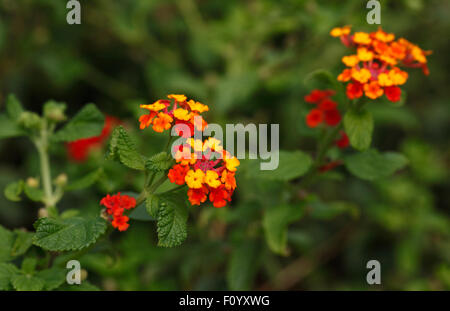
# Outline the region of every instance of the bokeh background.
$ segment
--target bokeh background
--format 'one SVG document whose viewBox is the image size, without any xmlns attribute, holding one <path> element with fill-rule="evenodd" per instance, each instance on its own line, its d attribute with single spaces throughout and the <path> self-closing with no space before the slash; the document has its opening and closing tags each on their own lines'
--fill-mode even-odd
<svg viewBox="0 0 450 311">
<path fill-rule="evenodd" d="M 194 207 L 190 212 L 188 240 L 180 247 L 168 249 L 156 247 L 156 227 L 154 223 L 134 221 L 127 233 L 116 233 L 111 241 L 102 243 L 81 261 L 91 283 L 105 290 L 172 290 L 275 289 L 320 290 L 383 289 L 392 290 L 450 290 L 450 191 L 449 184 L 450 58 L 450 2 L 435 0 L 382 0 L 382 28 L 434 52 L 429 58 L 430 75 L 426 77 L 418 70 L 411 71 L 406 88 L 408 96 L 405 106 L 371 105 L 376 124 L 373 145 L 382 150 L 400 151 L 408 157 L 410 166 L 393 177 L 377 182 L 360 181 L 339 167 L 333 176 L 318 183 L 311 191 L 325 202 L 341 202 L 304 207 L 304 216 L 288 228 L 288 253 L 281 255 L 273 253 L 266 244 L 261 222 L 262 212 L 267 205 L 282 204 L 285 184 L 250 181 L 240 178 L 233 203 L 228 208 Z M 139 103 L 150 103 L 171 93 L 182 93 L 209 105 L 208 121 L 218 123 L 280 123 L 281 149 L 313 151 L 316 133 L 305 126 L 304 118 L 308 108 L 302 97 L 312 89 L 305 79 L 314 70 L 327 69 L 336 76 L 343 67 L 339 59 L 349 51 L 328 33 L 334 26 L 353 25 L 353 29 L 372 31 L 378 26 L 366 24 L 366 1 L 270 0 L 82 0 L 82 25 L 67 25 L 65 0 L 0 0 L 0 101 L 2 108 L 7 95 L 14 92 L 27 109 L 39 111 L 47 99 L 67 102 L 69 114 L 74 114 L 84 103 L 93 102 L 106 114 L 120 119 L 138 141 L 140 150 L 149 155 L 159 150 L 165 137 L 138 129 Z M 101 165 L 105 167 L 105 176 L 93 188 L 67 194 L 60 204 L 61 209 L 75 208 L 94 214 L 99 212 L 98 200 L 105 194 L 120 191 L 139 191 L 143 176 L 104 160 L 104 149 L 94 151 L 86 162 L 70 160 L 64 145 L 52 149 L 53 176 L 63 172 L 73 179 Z M 0 140 L 0 189 L 13 180 L 39 175 L 36 153 L 29 141 L 21 139 Z M 0 195 L 0 224 L 9 228 L 24 227 L 31 230 L 39 206 L 27 199 L 13 204 Z M 366 283 L 366 262 L 371 259 L 380 260 L 382 270 L 382 285 L 371 287 Z"/>
</svg>

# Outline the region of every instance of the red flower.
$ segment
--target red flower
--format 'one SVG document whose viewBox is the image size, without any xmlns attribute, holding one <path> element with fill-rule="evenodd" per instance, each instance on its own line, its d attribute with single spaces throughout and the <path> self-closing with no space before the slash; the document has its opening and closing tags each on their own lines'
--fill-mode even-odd
<svg viewBox="0 0 450 311">
<path fill-rule="evenodd" d="M 396 102 L 400 100 L 401 98 L 401 90 L 399 87 L 395 86 L 388 86 L 390 87 L 385 87 L 384 89 L 386 97 L 392 102 Z"/>
<path fill-rule="evenodd" d="M 337 109 L 333 109 L 331 110 L 326 110 L 325 113 L 325 122 L 330 126 L 334 126 L 338 124 L 341 120 L 341 116 L 338 110 Z"/>
<path fill-rule="evenodd" d="M 206 201 L 207 197 L 208 191 L 207 187 L 203 186 L 201 186 L 203 187 L 198 189 L 190 188 L 187 193 L 188 197 L 188 199 L 192 205 L 199 205 L 204 202 Z"/>
<path fill-rule="evenodd" d="M 100 205 L 106 206 L 106 213 L 112 216 L 108 218 L 111 222 L 113 227 L 118 229 L 120 231 L 124 231 L 129 227 L 128 223 L 129 217 L 123 215 L 124 211 L 127 210 L 132 209 L 136 207 L 136 200 L 132 197 L 126 195 L 122 195 L 119 193 L 111 196 L 108 194 L 100 201 Z"/>
<path fill-rule="evenodd" d="M 323 120 L 323 111 L 319 109 L 312 109 L 308 114 L 306 117 L 306 122 L 309 127 L 313 128 L 318 126 Z"/>
<path fill-rule="evenodd" d="M 183 185 L 185 182 L 185 177 L 188 171 L 189 171 L 189 167 L 187 166 L 183 166 L 179 164 L 175 164 L 169 171 L 168 176 L 171 183 L 174 183 L 178 185 Z"/>
<path fill-rule="evenodd" d="M 210 191 L 211 191 L 209 197 L 210 201 L 214 204 L 212 205 L 217 208 L 225 206 L 227 203 L 227 201 L 231 201 L 231 198 L 229 192 L 225 189 L 224 185 L 220 185 L 219 187 L 215 188 L 211 188 Z"/>
<path fill-rule="evenodd" d="M 337 103 L 334 101 L 329 99 L 325 99 L 321 101 L 318 106 L 319 109 L 324 111 L 329 110 L 335 110 L 337 107 Z"/>
<path fill-rule="evenodd" d="M 348 98 L 351 99 L 360 98 L 363 94 L 363 86 L 362 84 L 358 82 L 353 82 L 355 83 L 351 83 L 347 84 L 346 93 Z"/>
<path fill-rule="evenodd" d="M 336 141 L 336 145 L 340 148 L 343 149 L 349 146 L 349 139 L 346 133 L 345 132 L 341 132 L 341 135 L 340 139 Z"/>
<path fill-rule="evenodd" d="M 120 123 L 120 122 L 117 118 L 109 116 L 105 116 L 105 124 L 103 129 L 100 135 L 94 137 L 76 140 L 77 141 L 70 142 L 66 145 L 69 158 L 77 162 L 84 162 L 87 158 L 91 150 L 96 148 L 100 148 L 104 142 L 109 136 L 114 126 Z"/>
<path fill-rule="evenodd" d="M 318 89 L 311 91 L 312 92 L 304 97 L 305 101 L 309 103 L 318 103 L 322 101 L 322 100 L 326 98 L 334 95 L 336 93 L 332 90 L 316 90 Z"/>
</svg>

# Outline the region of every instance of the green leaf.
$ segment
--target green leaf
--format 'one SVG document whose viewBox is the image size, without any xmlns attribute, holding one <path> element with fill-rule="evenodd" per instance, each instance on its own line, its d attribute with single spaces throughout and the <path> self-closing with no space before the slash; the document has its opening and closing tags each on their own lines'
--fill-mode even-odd
<svg viewBox="0 0 450 311">
<path fill-rule="evenodd" d="M 73 141 L 84 138 L 94 137 L 100 135 L 104 126 L 104 116 L 98 109 L 94 104 L 87 104 L 61 129 L 55 133 L 52 137 L 55 141 L 63 141 L 68 142 Z"/>
<path fill-rule="evenodd" d="M 22 272 L 28 274 L 33 274 L 35 270 L 37 262 L 38 261 L 34 258 L 28 257 L 29 258 L 25 258 L 22 262 L 21 267 Z"/>
<path fill-rule="evenodd" d="M 6 103 L 6 110 L 8 115 L 11 120 L 16 121 L 18 120 L 22 112 L 24 111 L 22 106 L 18 99 L 15 97 L 16 96 L 12 94 L 8 96 Z"/>
<path fill-rule="evenodd" d="M 15 230 L 14 233 L 15 234 L 15 238 L 11 251 L 11 255 L 15 257 L 25 254 L 27 251 L 32 245 L 32 239 L 34 235 L 34 233 L 20 230 Z"/>
<path fill-rule="evenodd" d="M 16 202 L 21 200 L 20 195 L 21 194 L 24 187 L 24 182 L 21 180 L 19 180 L 19 181 L 11 183 L 7 185 L 4 191 L 4 194 L 7 199 L 11 201 L 15 201 Z"/>
<path fill-rule="evenodd" d="M 99 217 L 93 218 L 72 217 L 67 219 L 61 220 L 50 218 L 42 218 L 36 221 L 34 225 L 36 229 L 36 233 L 32 240 L 34 244 L 41 247 L 46 250 L 51 251 L 61 251 L 80 250 L 94 243 L 106 230 L 106 224 L 105 220 Z"/>
<path fill-rule="evenodd" d="M 15 137 L 24 136 L 28 133 L 27 132 L 4 114 L 0 114 L 0 139 Z"/>
<path fill-rule="evenodd" d="M 408 161 L 406 157 L 399 153 L 392 152 L 380 153 L 373 149 L 371 149 L 364 152 L 354 154 L 345 158 L 345 164 L 347 169 L 354 175 L 365 180 L 374 180 L 387 177 L 391 175 L 408 164 Z"/>
<path fill-rule="evenodd" d="M 19 271 L 15 265 L 7 263 L 1 263 L 0 261 L 0 290 L 2 291 L 11 289 L 11 279 L 14 275 L 19 273 Z"/>
<path fill-rule="evenodd" d="M 158 246 L 169 247 L 179 246 L 187 237 L 187 223 L 188 213 L 186 203 L 182 193 L 173 193 L 165 195 L 159 195 L 159 207 L 157 220 L 158 242 Z"/>
<path fill-rule="evenodd" d="M 43 191 L 41 189 L 28 186 L 27 183 L 24 183 L 24 191 L 26 195 L 30 200 L 34 201 L 39 202 L 43 201 L 44 195 Z"/>
<path fill-rule="evenodd" d="M 61 268 L 54 267 L 52 268 L 40 271 L 36 274 L 36 276 L 43 280 L 45 284 L 43 289 L 48 291 L 53 290 L 57 288 L 65 282 L 66 276 L 66 270 L 65 270 Z"/>
<path fill-rule="evenodd" d="M 258 252 L 257 243 L 254 241 L 247 241 L 242 243 L 238 246 L 233 249 L 228 265 L 227 270 L 227 280 L 228 286 L 230 290 L 249 290 L 252 288 L 253 280 L 255 276 L 258 269 Z"/>
<path fill-rule="evenodd" d="M 274 170 L 261 170 L 260 165 L 260 161 L 254 160 L 247 160 L 248 166 L 246 167 L 247 171 L 247 175 L 252 178 L 260 178 L 272 180 L 287 181 L 297 178 L 305 174 L 308 170 L 312 164 L 312 160 L 310 156 L 300 151 L 286 151 L 280 150 L 278 154 L 273 154 L 273 157 L 279 157 L 279 163 L 278 167 Z"/>
<path fill-rule="evenodd" d="M 154 194 L 151 194 L 147 196 L 145 204 L 146 208 L 147 211 L 150 216 L 157 219 L 159 207 L 159 199 L 158 195 Z"/>
<path fill-rule="evenodd" d="M 130 218 L 131 219 L 142 221 L 155 221 L 156 219 L 156 217 L 154 217 L 150 216 L 146 209 L 146 204 L 147 203 L 143 202 L 142 203 L 132 210 L 132 212 L 128 215 Z"/>
<path fill-rule="evenodd" d="M 60 218 L 62 219 L 66 219 L 74 217 L 79 215 L 80 211 L 75 209 L 69 209 L 61 213 Z"/>
<path fill-rule="evenodd" d="M 108 158 L 117 160 L 121 163 L 125 165 L 130 168 L 138 170 L 144 170 L 145 166 L 145 158 L 141 155 L 140 155 L 136 149 L 135 144 L 122 126 L 120 126 L 114 129 L 111 140 L 109 151 Z"/>
<path fill-rule="evenodd" d="M 263 226 L 265 234 L 265 237 L 270 249 L 274 252 L 281 255 L 287 255 L 287 238 L 288 226 L 289 224 L 298 220 L 303 216 L 303 209 L 301 206 L 285 205 L 280 206 L 272 207 L 265 210 L 263 221 Z"/>
<path fill-rule="evenodd" d="M 66 191 L 70 191 L 83 189 L 88 187 L 95 183 L 102 175 L 103 173 L 103 168 L 99 168 L 89 173 L 83 177 L 68 184 L 65 188 Z"/>
<path fill-rule="evenodd" d="M 170 168 L 173 164 L 173 160 L 170 155 L 169 156 L 166 152 L 162 152 L 153 156 L 146 161 L 145 165 L 146 169 L 156 173 L 163 172 Z"/>
<path fill-rule="evenodd" d="M 13 232 L 10 231 L 0 225 L 0 262 L 8 261 L 14 258 L 13 257 L 11 253 L 14 241 L 14 236 Z"/>
<path fill-rule="evenodd" d="M 327 70 L 323 69 L 317 69 L 309 74 L 305 77 L 304 82 L 305 84 L 310 86 L 310 88 L 326 89 L 327 88 L 336 89 L 338 85 L 336 78 Z"/>
<path fill-rule="evenodd" d="M 29 274 L 16 274 L 11 277 L 11 282 L 14 288 L 18 291 L 39 291 L 43 289 L 45 285 L 45 282 L 41 278 L 33 276 Z"/>
<path fill-rule="evenodd" d="M 349 110 L 344 117 L 344 123 L 345 131 L 349 137 L 350 143 L 355 149 L 362 151 L 368 149 L 370 146 L 372 138 L 372 134 L 374 126 L 373 119 L 371 113 L 366 110 L 363 110 L 359 112 L 353 110 Z"/>
</svg>

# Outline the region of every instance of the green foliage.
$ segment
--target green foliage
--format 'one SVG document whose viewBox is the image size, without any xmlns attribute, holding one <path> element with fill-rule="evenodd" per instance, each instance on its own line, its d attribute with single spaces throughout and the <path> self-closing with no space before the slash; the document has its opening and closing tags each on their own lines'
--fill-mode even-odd
<svg viewBox="0 0 450 311">
<path fill-rule="evenodd" d="M 47 218 L 40 218 L 34 225 L 36 229 L 36 233 L 32 240 L 34 244 L 41 247 L 46 250 L 53 251 L 60 251 L 79 250 L 87 247 L 96 241 L 106 230 L 106 221 L 99 217 L 93 218 L 74 217 L 62 220 Z"/>
<path fill-rule="evenodd" d="M 146 161 L 145 166 L 147 170 L 157 173 L 162 172 L 167 170 L 172 166 L 174 162 L 170 155 L 165 152 L 161 152 L 151 157 Z"/>
<path fill-rule="evenodd" d="M 24 182 L 21 180 L 19 180 L 19 181 L 11 183 L 4 189 L 4 194 L 6 198 L 12 201 L 14 201 L 16 202 L 21 200 L 20 195 L 22 192 L 24 188 Z"/>
<path fill-rule="evenodd" d="M 372 134 L 374 126 L 373 121 L 372 115 L 366 110 L 357 111 L 353 110 L 349 110 L 344 117 L 344 122 L 345 130 L 349 138 L 351 146 L 358 150 L 362 151 L 368 149 L 370 146 L 372 138 Z"/>
<path fill-rule="evenodd" d="M 228 286 L 230 290 L 247 290 L 251 289 L 257 269 L 259 264 L 258 259 L 258 244 L 253 241 L 246 241 L 237 246 L 233 248 L 227 269 L 227 280 Z"/>
<path fill-rule="evenodd" d="M 37 188 L 29 186 L 27 183 L 24 183 L 24 192 L 29 199 L 33 201 L 39 202 L 43 201 L 44 195 L 42 189 Z"/>
<path fill-rule="evenodd" d="M 11 260 L 13 257 L 11 253 L 14 241 L 14 237 L 13 233 L 2 226 L 0 226 L 0 262 L 7 261 Z"/>
<path fill-rule="evenodd" d="M 345 164 L 348 170 L 354 175 L 362 179 L 369 180 L 374 180 L 388 177 L 394 173 L 407 165 L 408 161 L 402 154 L 393 152 L 380 153 L 373 149 L 371 149 L 364 152 L 354 154 L 346 157 Z"/>
<path fill-rule="evenodd" d="M 109 148 L 108 158 L 117 160 L 124 165 L 130 168 L 138 170 L 144 170 L 145 166 L 145 159 L 136 149 L 135 144 L 130 137 L 126 131 L 122 126 L 118 126 L 114 131 L 112 135 L 110 143 Z"/>
<path fill-rule="evenodd" d="M 103 168 L 98 168 L 79 179 L 72 182 L 68 184 L 65 188 L 66 191 L 70 191 L 83 189 L 88 187 L 95 183 L 102 175 L 103 173 Z"/>
<path fill-rule="evenodd" d="M 160 200 L 157 194 L 151 194 L 147 196 L 145 203 L 146 209 L 148 213 L 151 217 L 156 218 L 158 217 L 158 213 L 160 204 Z"/>
<path fill-rule="evenodd" d="M 19 120 L 20 116 L 24 110 L 21 104 L 17 98 L 13 95 L 12 94 L 8 96 L 6 103 L 6 108 L 7 114 L 11 120 L 15 121 Z"/>
<path fill-rule="evenodd" d="M 19 125 L 4 114 L 0 114 L 0 139 L 23 136 L 27 134 L 26 133 Z"/>
<path fill-rule="evenodd" d="M 300 219 L 304 212 L 302 206 L 288 205 L 280 205 L 282 206 L 271 207 L 265 210 L 262 222 L 267 243 L 270 249 L 274 252 L 281 255 L 287 255 L 287 239 L 288 225 Z"/>
<path fill-rule="evenodd" d="M 186 204 L 183 193 L 173 193 L 170 195 L 159 196 L 158 203 L 159 201 L 159 207 L 157 217 L 158 246 L 167 247 L 172 247 L 180 245 L 187 237 L 187 225 L 188 213 Z"/>
<path fill-rule="evenodd" d="M 8 263 L 6 263 L 0 262 L 0 290 L 10 290 L 12 286 L 11 284 L 11 280 L 12 276 L 18 273 L 19 271 L 15 265 Z"/>
<path fill-rule="evenodd" d="M 94 104 L 87 104 L 62 128 L 55 133 L 51 138 L 55 141 L 59 141 L 68 142 L 100 135 L 101 132 L 104 126 L 104 116 L 98 109 Z"/>
<path fill-rule="evenodd" d="M 299 177 L 305 174 L 308 170 L 312 164 L 312 160 L 310 156 L 305 153 L 301 151 L 285 151 L 281 150 L 278 155 L 279 157 L 279 163 L 278 167 L 274 170 L 261 170 L 260 165 L 261 161 L 255 160 L 247 160 L 248 164 L 245 168 L 247 175 L 252 178 L 259 178 L 271 180 L 288 181 Z M 262 162 L 266 162 L 269 160 L 262 160 Z M 276 157 L 275 153 L 272 157 Z"/>
</svg>

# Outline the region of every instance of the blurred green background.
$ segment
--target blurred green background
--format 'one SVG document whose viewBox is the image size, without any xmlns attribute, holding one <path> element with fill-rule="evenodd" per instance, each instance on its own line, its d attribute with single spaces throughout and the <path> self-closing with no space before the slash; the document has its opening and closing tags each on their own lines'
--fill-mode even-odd
<svg viewBox="0 0 450 311">
<path fill-rule="evenodd" d="M 288 228 L 288 252 L 282 255 L 273 253 L 265 243 L 262 220 L 262 210 L 282 204 L 286 184 L 257 182 L 238 177 L 238 187 L 230 208 L 216 209 L 210 206 L 191 207 L 188 239 L 181 247 L 170 249 L 157 248 L 154 223 L 133 221 L 127 233 L 116 233 L 113 240 L 100 245 L 82 260 L 82 265 L 89 273 L 89 281 L 100 288 L 109 290 L 260 289 L 342 290 L 352 289 L 450 290 L 450 191 L 449 186 L 450 56 L 450 2 L 434 0 L 383 0 L 382 5 L 382 28 L 434 52 L 429 58 L 430 75 L 426 77 L 418 70 L 409 70 L 410 78 L 405 87 L 408 97 L 405 106 L 369 105 L 376 123 L 373 145 L 382 150 L 399 150 L 409 158 L 409 167 L 391 178 L 373 183 L 359 180 L 339 168 L 310 190 L 322 200 L 320 204 L 301 206 L 303 217 Z M 353 25 L 354 30 L 374 31 L 378 26 L 366 24 L 366 1 L 270 0 L 82 0 L 82 25 L 67 25 L 66 20 L 66 2 L 62 0 L 0 0 L 0 104 L 9 93 L 15 93 L 27 109 L 39 111 L 47 99 L 67 102 L 69 116 L 87 102 L 94 102 L 106 114 L 120 118 L 132 132 L 144 153 L 151 154 L 160 150 L 165 137 L 138 129 L 139 103 L 150 103 L 171 93 L 181 93 L 209 105 L 208 121 L 218 123 L 279 123 L 281 149 L 313 151 L 316 133 L 305 126 L 304 119 L 308 109 L 302 98 L 312 89 L 304 79 L 313 71 L 326 68 L 336 76 L 343 69 L 340 58 L 350 52 L 328 33 L 334 26 Z M 79 208 L 88 213 L 99 213 L 98 201 L 106 193 L 130 190 L 138 191 L 143 177 L 103 159 L 103 151 L 94 152 L 86 163 L 69 162 L 63 145 L 52 150 L 53 176 L 65 171 L 73 179 L 101 165 L 105 166 L 105 177 L 92 189 L 68 194 L 60 204 L 60 209 Z M 36 153 L 26 139 L 0 140 L 0 185 L 2 189 L 8 182 L 39 174 Z M 0 196 L 0 223 L 8 228 L 25 227 L 31 230 L 39 206 L 30 201 L 12 203 Z M 381 261 L 382 285 L 370 287 L 366 282 L 366 264 L 371 258 Z"/>
</svg>

